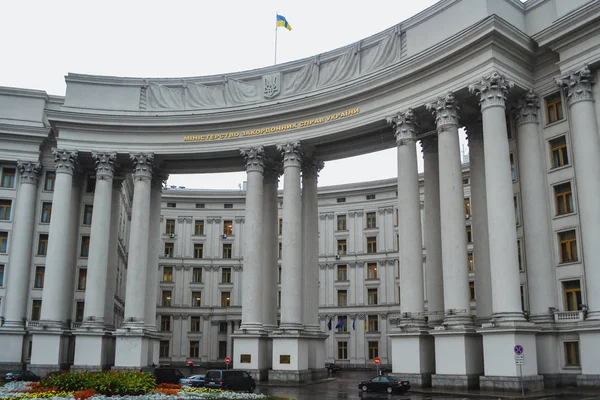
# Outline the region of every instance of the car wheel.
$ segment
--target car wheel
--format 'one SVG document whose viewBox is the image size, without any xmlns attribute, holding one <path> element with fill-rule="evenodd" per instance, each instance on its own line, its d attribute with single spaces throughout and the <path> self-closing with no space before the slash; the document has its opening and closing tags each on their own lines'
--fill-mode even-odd
<svg viewBox="0 0 600 400">
<path fill-rule="evenodd" d="M 249 393 L 253 393 L 255 390 L 255 385 L 251 385 L 248 390 Z"/>
<path fill-rule="evenodd" d="M 368 391 L 368 387 L 365 385 L 363 385 L 361 389 L 362 389 L 363 392 L 367 392 Z"/>
<path fill-rule="evenodd" d="M 390 394 L 394 393 L 393 392 L 393 388 L 392 387 L 388 387 L 387 389 L 387 393 Z"/>
</svg>

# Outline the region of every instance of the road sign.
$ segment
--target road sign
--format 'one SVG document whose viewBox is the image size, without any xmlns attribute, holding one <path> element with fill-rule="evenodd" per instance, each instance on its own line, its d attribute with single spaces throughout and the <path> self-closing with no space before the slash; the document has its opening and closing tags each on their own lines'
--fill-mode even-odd
<svg viewBox="0 0 600 400">
<path fill-rule="evenodd" d="M 380 365 L 381 361 L 379 357 L 375 357 L 374 359 L 374 363 L 377 365 Z"/>
<path fill-rule="evenodd" d="M 524 354 L 515 354 L 515 361 L 516 365 L 523 365 L 524 363 Z"/>
<path fill-rule="evenodd" d="M 522 345 L 518 345 L 518 344 L 514 346 L 514 352 L 516 355 L 520 355 L 524 353 L 524 349 Z"/>
<path fill-rule="evenodd" d="M 229 357 L 225 357 L 224 362 L 228 365 L 230 364 L 231 360 Z"/>
</svg>

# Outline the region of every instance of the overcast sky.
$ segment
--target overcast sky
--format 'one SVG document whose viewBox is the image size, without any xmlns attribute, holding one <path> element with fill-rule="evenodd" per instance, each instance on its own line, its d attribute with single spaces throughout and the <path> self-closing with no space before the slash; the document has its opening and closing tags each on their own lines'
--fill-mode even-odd
<svg viewBox="0 0 600 400">
<path fill-rule="evenodd" d="M 370 0 L 361 2 L 301 0 L 242 0 L 200 1 L 111 0 L 95 1 L 67 0 L 0 0 L 0 39 L 2 60 L 0 64 L 0 86 L 5 86 L 44 90 L 50 94 L 65 95 L 64 76 L 70 72 L 86 74 L 141 77 L 181 77 L 219 74 L 273 65 L 275 50 L 275 15 L 277 11 L 287 19 L 293 31 L 278 28 L 277 64 L 314 55 L 352 43 L 393 26 L 434 4 L 438 0 Z M 395 148 L 357 157 L 327 162 L 319 178 L 320 186 L 396 177 L 397 172 Z M 245 178 L 245 172 L 224 174 L 171 175 L 168 184 L 191 188 L 236 189 Z"/>
</svg>

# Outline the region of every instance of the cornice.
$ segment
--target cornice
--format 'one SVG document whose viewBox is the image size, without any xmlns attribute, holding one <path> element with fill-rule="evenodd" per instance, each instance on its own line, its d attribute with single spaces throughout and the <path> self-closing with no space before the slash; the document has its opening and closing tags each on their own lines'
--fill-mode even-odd
<svg viewBox="0 0 600 400">
<path fill-rule="evenodd" d="M 555 21 L 552 25 L 532 36 L 533 39 L 541 46 L 553 46 L 554 43 L 574 33 L 578 33 L 582 27 L 600 18 L 600 2 L 596 1 L 590 1 L 590 2 L 576 9 Z"/>
<path fill-rule="evenodd" d="M 45 91 L 30 89 L 17 88 L 0 86 L 0 95 L 9 95 L 13 96 L 33 98 L 42 99 L 46 101 L 49 99 L 48 95 Z"/>
<path fill-rule="evenodd" d="M 0 121 L 0 135 L 16 136 L 22 139 L 22 135 L 33 136 L 37 137 L 46 138 L 52 129 L 48 126 L 44 126 L 40 123 L 30 124 L 26 125 L 22 124 L 16 124 L 4 123 Z"/>
<path fill-rule="evenodd" d="M 426 9 L 400 23 L 401 29 L 408 29 L 426 21 L 427 20 L 432 17 L 448 8 L 462 0 L 441 0 Z"/>
</svg>

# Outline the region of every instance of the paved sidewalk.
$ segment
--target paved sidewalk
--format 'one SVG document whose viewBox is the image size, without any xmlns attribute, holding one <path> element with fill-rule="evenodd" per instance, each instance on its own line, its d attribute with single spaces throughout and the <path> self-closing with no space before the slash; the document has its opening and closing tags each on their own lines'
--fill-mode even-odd
<svg viewBox="0 0 600 400">
<path fill-rule="evenodd" d="M 464 390 L 420 388 L 413 388 L 411 392 L 425 395 L 436 396 L 453 396 L 470 398 L 521 399 L 537 399 L 560 398 L 581 398 L 587 400 L 600 400 L 600 390 L 591 390 L 574 388 L 548 389 L 540 391 L 531 392 L 527 392 L 523 395 L 519 392 L 495 392 L 475 390 Z"/>
</svg>

